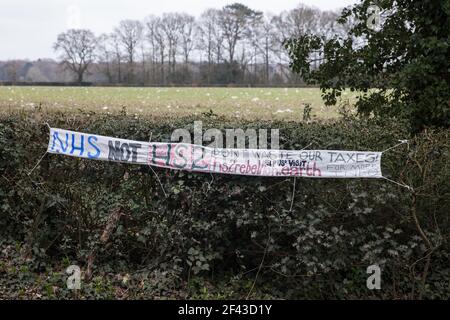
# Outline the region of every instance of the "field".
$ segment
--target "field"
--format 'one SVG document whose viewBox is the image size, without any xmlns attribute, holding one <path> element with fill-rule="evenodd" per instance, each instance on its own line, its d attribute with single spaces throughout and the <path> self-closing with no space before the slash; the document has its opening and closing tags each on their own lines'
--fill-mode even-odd
<svg viewBox="0 0 450 320">
<path fill-rule="evenodd" d="M 81 110 L 98 112 L 115 113 L 125 107 L 128 113 L 137 115 L 170 116 L 197 115 L 212 110 L 215 114 L 238 118 L 253 120 L 263 119 L 292 120 L 302 119 L 305 104 L 309 104 L 312 108 L 311 116 L 324 120 L 336 118 L 338 107 L 326 107 L 322 100 L 320 90 L 316 88 L 121 88 L 99 87 L 0 87 L 0 107 L 2 111 L 9 110 L 29 110 L 40 106 L 45 110 L 63 110 L 69 113 Z M 342 101 L 354 102 L 356 94 L 349 92 L 344 92 Z"/>
</svg>

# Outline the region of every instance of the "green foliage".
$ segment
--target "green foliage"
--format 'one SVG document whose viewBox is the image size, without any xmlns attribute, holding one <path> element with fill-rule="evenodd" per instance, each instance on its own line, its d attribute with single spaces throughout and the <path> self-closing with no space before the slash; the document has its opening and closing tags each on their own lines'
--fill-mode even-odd
<svg viewBox="0 0 450 320">
<path fill-rule="evenodd" d="M 384 180 L 372 179 L 300 179 L 292 200 L 292 179 L 219 175 L 200 174 L 154 168 L 168 196 L 166 198 L 156 177 L 148 167 L 97 161 L 48 154 L 32 173 L 28 174 L 45 150 L 48 140 L 48 129 L 42 122 L 42 113 L 30 114 L 20 113 L 2 117 L 0 123 L 0 255 L 0 297 L 65 298 L 175 298 L 179 297 L 224 298 L 264 297 L 277 298 L 416 298 L 421 291 L 426 298 L 449 298 L 449 222 L 450 139 L 448 130 L 424 132 L 411 140 L 409 147 L 400 147 L 383 155 L 383 174 L 414 187 L 415 193 Z M 317 149 L 383 150 L 408 137 L 408 127 L 397 121 L 381 121 L 377 119 L 357 121 L 350 116 L 335 123 L 249 122 L 204 115 L 204 128 L 280 128 L 282 149 L 300 149 L 312 142 Z M 194 118 L 181 118 L 164 121 L 136 118 L 123 113 L 119 115 L 82 115 L 67 117 L 62 113 L 45 116 L 51 126 L 144 141 L 168 141 L 174 128 L 191 128 Z M 78 264 L 84 271 L 94 248 L 96 252 L 92 278 L 83 280 L 78 296 L 66 289 L 64 269 L 70 264 Z M 376 262 L 382 267 L 382 290 L 374 292 L 366 288 L 366 267 Z M 117 209 L 122 214 L 107 243 L 100 240 L 108 218 Z M 427 238 L 423 240 L 412 215 L 413 209 Z M 422 282 L 427 256 L 431 259 L 424 287 Z M 253 291 L 256 272 L 260 269 Z"/>
<path fill-rule="evenodd" d="M 375 2 L 382 10 L 381 28 L 378 32 L 368 28 L 367 24 L 373 13 L 367 8 L 374 3 L 370 0 L 363 0 L 355 6 L 343 10 L 339 22 L 343 25 L 349 25 L 354 21 L 347 35 L 328 38 L 307 34 L 294 39 L 289 39 L 284 43 L 290 54 L 292 69 L 303 76 L 308 84 L 320 84 L 326 104 L 333 106 L 344 88 L 363 92 L 356 105 L 361 114 L 370 114 L 408 119 L 413 130 L 417 132 L 425 127 L 433 126 L 446 127 L 450 126 L 450 30 L 450 1 L 406 1 L 383 0 Z M 310 59 L 312 52 L 322 52 L 325 60 L 316 70 L 311 68 Z"/>
</svg>

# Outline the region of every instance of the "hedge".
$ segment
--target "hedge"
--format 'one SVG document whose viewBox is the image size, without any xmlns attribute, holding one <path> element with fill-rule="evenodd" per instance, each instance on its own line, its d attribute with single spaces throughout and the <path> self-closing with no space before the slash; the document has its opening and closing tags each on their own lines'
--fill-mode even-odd
<svg viewBox="0 0 450 320">
<path fill-rule="evenodd" d="M 449 298 L 449 209 L 450 205 L 449 130 L 428 130 L 414 137 L 409 136 L 407 128 L 399 121 L 345 118 L 334 123 L 256 122 L 217 117 L 211 114 L 201 116 L 204 128 L 279 128 L 282 149 L 300 149 L 311 143 L 317 149 L 385 150 L 401 139 L 410 139 L 410 143 L 384 153 L 382 161 L 383 173 L 389 178 L 413 186 L 411 190 L 382 179 L 297 179 L 293 200 L 293 179 L 201 174 L 131 165 L 97 161 L 47 154 L 36 168 L 29 174 L 45 151 L 48 140 L 47 122 L 54 127 L 137 140 L 169 141 L 171 132 L 176 128 L 192 128 L 194 118 L 164 119 L 139 118 L 124 112 L 113 115 L 86 114 L 70 115 L 37 111 L 1 115 L 0 122 L 0 298 L 73 298 L 73 293 L 66 289 L 64 267 L 76 263 L 84 271 L 83 288 L 75 297 L 82 298 L 124 297 L 119 293 L 128 288 L 127 298 L 177 297 L 178 292 L 187 292 L 183 297 L 259 297 L 304 299 Z M 367 266 L 379 264 L 382 271 L 381 291 L 366 288 Z M 199 287 L 197 291 L 184 289 Z"/>
</svg>

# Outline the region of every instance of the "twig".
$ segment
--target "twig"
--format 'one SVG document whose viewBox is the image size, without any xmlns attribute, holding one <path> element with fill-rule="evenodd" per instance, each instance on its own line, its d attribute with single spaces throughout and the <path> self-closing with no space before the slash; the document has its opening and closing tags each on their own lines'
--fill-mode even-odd
<svg viewBox="0 0 450 320">
<path fill-rule="evenodd" d="M 293 207 L 294 203 L 296 188 L 296 178 L 294 175 L 293 187 L 291 199 L 291 203 L 290 207 L 289 212 L 292 212 Z"/>
<path fill-rule="evenodd" d="M 417 229 L 420 235 L 424 241 L 427 245 L 427 246 L 430 251 L 428 255 L 422 275 L 421 284 L 421 289 L 419 295 L 419 299 L 422 299 L 423 294 L 425 290 L 426 280 L 428 273 L 429 268 L 431 261 L 431 255 L 434 250 L 433 245 L 426 235 L 421 226 L 417 216 L 416 201 L 416 195 L 414 191 L 413 193 L 412 199 L 411 214 L 412 216 Z"/>
<path fill-rule="evenodd" d="M 253 290 L 257 280 L 260 272 L 263 266 L 264 262 L 268 249 L 270 242 L 270 237 L 271 233 L 270 230 L 270 226 L 269 229 L 268 237 L 265 250 L 260 264 L 258 270 L 251 288 L 250 289 L 247 295 L 246 300 L 248 300 Z"/>
<path fill-rule="evenodd" d="M 100 239 L 101 244 L 104 245 L 107 243 L 114 229 L 117 225 L 122 215 L 122 211 L 119 207 L 112 212 L 108 218 L 108 220 L 101 236 Z M 97 248 L 95 246 L 91 251 L 88 257 L 87 267 L 86 274 L 86 279 L 90 279 L 92 275 L 92 270 L 94 262 L 96 255 Z"/>
<path fill-rule="evenodd" d="M 45 152 L 41 157 L 36 164 L 31 170 L 32 171 L 28 172 L 28 175 L 32 175 L 31 174 L 37 167 L 41 162 L 45 156 L 46 156 L 48 152 L 46 150 Z"/>
<path fill-rule="evenodd" d="M 168 197 L 167 193 L 166 193 L 162 183 L 157 174 L 154 170 L 150 164 L 149 167 L 155 176 L 162 190 L 165 197 L 165 198 L 169 198 Z"/>
</svg>

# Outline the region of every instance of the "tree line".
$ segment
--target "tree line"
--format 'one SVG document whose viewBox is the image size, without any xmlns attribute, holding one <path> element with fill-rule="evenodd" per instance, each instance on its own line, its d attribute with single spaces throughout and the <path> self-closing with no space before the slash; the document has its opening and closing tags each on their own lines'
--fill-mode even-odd
<svg viewBox="0 0 450 320">
<path fill-rule="evenodd" d="M 287 39 L 311 33 L 331 36 L 348 32 L 344 26 L 337 23 L 338 12 L 324 11 L 300 4 L 294 9 L 276 14 L 265 14 L 239 3 L 235 3 L 219 9 L 207 9 L 198 17 L 183 13 L 165 13 L 160 16 L 150 15 L 141 21 L 127 19 L 122 21 L 109 33 L 97 36 L 92 31 L 85 29 L 72 29 L 58 35 L 54 48 L 59 54 L 63 65 L 74 73 L 76 82 L 83 82 L 87 74 L 100 74 L 106 83 L 156 85 L 184 84 L 199 85 L 238 84 L 272 85 L 277 84 L 297 84 L 302 82 L 300 76 L 292 72 L 289 67 L 289 56 L 282 43 Z M 321 59 L 315 59 L 313 65 Z M 320 56 L 319 51 L 313 54 Z"/>
</svg>

